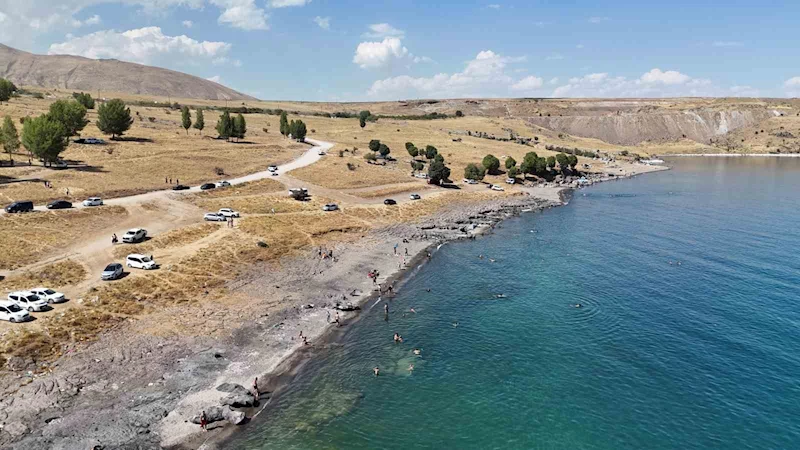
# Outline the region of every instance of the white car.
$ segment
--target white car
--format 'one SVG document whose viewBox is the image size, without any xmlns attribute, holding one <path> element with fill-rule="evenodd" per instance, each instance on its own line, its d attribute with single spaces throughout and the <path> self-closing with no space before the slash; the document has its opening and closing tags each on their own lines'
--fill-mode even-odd
<svg viewBox="0 0 800 450">
<path fill-rule="evenodd" d="M 507 178 L 505 182 L 508 184 L 515 184 L 516 182 L 517 181 L 513 178 Z"/>
<path fill-rule="evenodd" d="M 21 308 L 30 311 L 41 311 L 48 307 L 48 302 L 30 291 L 19 291 L 8 294 L 8 300 L 16 304 Z"/>
<path fill-rule="evenodd" d="M 240 217 L 240 213 L 230 208 L 221 208 L 218 212 L 218 214 L 222 215 L 223 217 L 228 218 L 232 217 L 236 218 Z"/>
<path fill-rule="evenodd" d="M 327 154 L 326 153 L 324 150 L 319 150 L 318 153 L 319 156 L 323 156 Z"/>
<path fill-rule="evenodd" d="M 150 270 L 158 268 L 158 264 L 156 263 L 151 255 L 133 254 L 129 254 L 126 258 L 126 263 L 127 267 L 148 270 Z"/>
<path fill-rule="evenodd" d="M 52 289 L 39 287 L 41 288 L 36 288 L 29 290 L 34 294 L 43 299 L 49 304 L 58 303 L 62 303 L 66 301 L 65 295 Z"/>
<path fill-rule="evenodd" d="M 421 199 L 421 196 L 418 194 L 410 194 L 409 198 L 412 200 L 417 200 Z"/>
<path fill-rule="evenodd" d="M 221 221 L 225 221 L 228 219 L 222 215 L 218 213 L 206 213 L 204 216 L 204 220 L 207 221 L 217 221 L 217 222 Z"/>
<path fill-rule="evenodd" d="M 414 175 L 414 177 L 423 179 L 427 179 L 428 177 L 429 176 L 425 173 L 418 173 Z"/>
<path fill-rule="evenodd" d="M 322 210 L 325 211 L 334 211 L 338 210 L 338 206 L 339 205 L 331 203 L 333 204 L 327 204 L 322 207 Z"/>
<path fill-rule="evenodd" d="M 215 186 L 218 188 L 231 186 L 231 184 L 227 181 L 222 180 L 224 181 L 219 181 L 215 183 Z"/>
<path fill-rule="evenodd" d="M 498 185 L 491 185 L 490 189 L 496 191 L 504 191 L 504 188 Z"/>
<path fill-rule="evenodd" d="M 90 206 L 99 206 L 103 205 L 103 200 L 99 197 L 92 197 L 83 201 L 83 206 L 89 207 Z"/>
<path fill-rule="evenodd" d="M 31 317 L 28 312 L 24 310 L 14 303 L 9 301 L 0 301 L 0 320 L 5 320 L 14 323 L 28 321 Z"/>
<path fill-rule="evenodd" d="M 464 180 L 463 178 L 463 182 L 467 184 L 478 184 L 478 181 L 473 179 L 469 179 L 465 178 Z"/>
<path fill-rule="evenodd" d="M 272 172 L 276 172 L 278 171 L 278 167 L 275 165 L 271 165 L 268 167 L 268 171 Z"/>
<path fill-rule="evenodd" d="M 147 236 L 147 230 L 139 228 L 135 228 L 127 231 L 122 238 L 123 243 L 137 243 L 143 241 Z"/>
</svg>

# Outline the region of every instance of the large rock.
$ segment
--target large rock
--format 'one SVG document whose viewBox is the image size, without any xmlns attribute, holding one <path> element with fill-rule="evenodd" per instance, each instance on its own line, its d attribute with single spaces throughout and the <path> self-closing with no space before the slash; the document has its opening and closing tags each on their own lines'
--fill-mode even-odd
<svg viewBox="0 0 800 450">
<path fill-rule="evenodd" d="M 208 423 L 212 423 L 225 420 L 235 425 L 239 425 L 245 421 L 246 417 L 244 412 L 232 410 L 230 407 L 223 407 L 213 406 L 205 409 L 206 416 Z M 196 424 L 200 424 L 200 414 L 198 413 L 189 419 L 190 422 Z"/>
<path fill-rule="evenodd" d="M 229 408 L 224 411 L 225 415 L 225 419 L 230 423 L 234 425 L 240 425 L 246 420 L 246 416 L 244 412 L 240 411 L 234 411 Z"/>
<path fill-rule="evenodd" d="M 216 387 L 216 391 L 224 392 L 236 395 L 243 395 L 252 394 L 249 390 L 241 385 L 233 383 L 224 383 Z"/>
<path fill-rule="evenodd" d="M 249 394 L 231 394 L 225 397 L 220 400 L 221 404 L 233 407 L 249 407 L 254 406 L 256 400 L 253 395 L 248 393 Z"/>
</svg>

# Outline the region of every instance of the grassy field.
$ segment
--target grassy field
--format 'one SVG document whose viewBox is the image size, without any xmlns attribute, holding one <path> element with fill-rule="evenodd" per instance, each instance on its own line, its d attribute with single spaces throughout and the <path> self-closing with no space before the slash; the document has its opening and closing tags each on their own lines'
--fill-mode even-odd
<svg viewBox="0 0 800 450">
<path fill-rule="evenodd" d="M 12 275 L 0 281 L 0 291 L 9 291 L 21 289 L 29 289 L 40 286 L 56 289 L 70 285 L 74 285 L 84 280 L 87 275 L 86 269 L 82 265 L 71 259 L 66 259 L 35 269 L 18 274 Z"/>
</svg>

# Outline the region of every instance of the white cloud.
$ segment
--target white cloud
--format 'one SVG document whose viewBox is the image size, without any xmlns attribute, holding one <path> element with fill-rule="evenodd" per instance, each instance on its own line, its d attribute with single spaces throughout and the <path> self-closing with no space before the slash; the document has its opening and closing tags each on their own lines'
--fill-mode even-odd
<svg viewBox="0 0 800 450">
<path fill-rule="evenodd" d="M 269 15 L 262 9 L 257 7 L 254 0 L 210 0 L 212 4 L 218 7 L 224 11 L 218 18 L 218 23 L 245 30 L 265 30 L 269 29 L 267 22 Z"/>
<path fill-rule="evenodd" d="M 452 74 L 442 73 L 429 77 L 413 77 L 406 75 L 388 78 L 375 81 L 368 91 L 368 95 L 373 98 L 392 99 L 415 97 L 495 97 L 509 94 L 515 81 L 507 72 L 510 64 L 524 61 L 525 57 L 507 57 L 488 50 L 480 52 L 473 60 L 467 62 L 464 71 Z M 531 86 L 536 83 L 531 76 L 523 85 Z"/>
<path fill-rule="evenodd" d="M 500 9 L 501 7 L 501 5 L 499 4 L 490 4 L 486 7 L 493 9 Z"/>
<path fill-rule="evenodd" d="M 106 30 L 71 38 L 64 42 L 52 44 L 47 54 L 66 54 L 82 56 L 95 59 L 110 58 L 139 63 L 169 66 L 179 68 L 183 64 L 195 64 L 203 60 L 210 61 L 224 56 L 231 49 L 231 44 L 223 42 L 198 41 L 187 36 L 165 36 L 159 27 L 147 27 L 126 31 L 121 33 L 114 30 Z"/>
<path fill-rule="evenodd" d="M 650 71 L 642 75 L 640 79 L 642 83 L 654 84 L 659 83 L 669 85 L 683 84 L 690 80 L 689 76 L 676 71 L 670 71 L 662 72 L 659 68 L 655 68 Z"/>
<path fill-rule="evenodd" d="M 101 23 L 101 18 L 99 15 L 95 14 L 87 19 L 82 23 L 85 25 L 96 25 Z"/>
<path fill-rule="evenodd" d="M 217 66 L 232 65 L 236 67 L 242 67 L 242 61 L 237 59 L 233 60 L 227 57 L 223 56 L 221 57 L 215 58 L 211 61 L 213 65 Z"/>
<path fill-rule="evenodd" d="M 363 42 L 359 44 L 352 61 L 357 64 L 363 69 L 377 68 L 389 66 L 395 61 L 405 58 L 408 54 L 407 48 L 403 46 L 401 40 L 397 38 L 386 38 L 380 42 Z"/>
<path fill-rule="evenodd" d="M 377 24 L 373 24 L 369 26 L 370 31 L 363 34 L 362 37 L 368 38 L 381 39 L 391 37 L 402 39 L 405 35 L 404 31 L 398 29 L 394 27 L 387 23 L 379 23 Z"/>
<path fill-rule="evenodd" d="M 600 23 L 609 21 L 611 19 L 608 17 L 592 17 L 588 19 L 588 22 L 594 24 L 598 24 Z"/>
<path fill-rule="evenodd" d="M 215 75 L 207 78 L 205 79 L 216 83 L 221 84 L 221 77 L 218 75 Z"/>
<path fill-rule="evenodd" d="M 515 91 L 531 91 L 542 87 L 544 83 L 543 79 L 539 77 L 532 76 L 528 76 L 511 85 L 511 89 Z"/>
<path fill-rule="evenodd" d="M 182 25 L 187 28 L 192 28 L 193 24 L 194 23 L 190 20 L 184 20 L 183 22 L 182 20 Z"/>
<path fill-rule="evenodd" d="M 546 57 L 545 60 L 563 60 L 564 58 L 564 56 L 560 54 L 556 53 L 555 53 Z"/>
<path fill-rule="evenodd" d="M 553 77 L 553 78 L 549 80 L 549 84 L 553 85 L 558 83 L 559 79 L 558 77 Z"/>
<path fill-rule="evenodd" d="M 324 17 L 316 16 L 313 20 L 319 27 L 323 29 L 328 30 L 330 29 L 330 22 L 331 18 L 329 17 Z"/>
<path fill-rule="evenodd" d="M 741 42 L 735 41 L 716 41 L 712 43 L 712 46 L 717 47 L 739 47 L 745 45 Z"/>
<path fill-rule="evenodd" d="M 274 8 L 294 7 L 299 6 L 304 6 L 307 4 L 311 3 L 311 0 L 270 0 L 268 3 L 269 7 Z"/>
<path fill-rule="evenodd" d="M 784 82 L 784 87 L 791 88 L 800 88 L 800 76 L 796 76 L 789 79 Z"/>
<path fill-rule="evenodd" d="M 424 56 L 413 56 L 413 62 L 418 64 L 419 63 L 430 63 L 434 61 L 429 57 L 425 56 Z"/>
</svg>

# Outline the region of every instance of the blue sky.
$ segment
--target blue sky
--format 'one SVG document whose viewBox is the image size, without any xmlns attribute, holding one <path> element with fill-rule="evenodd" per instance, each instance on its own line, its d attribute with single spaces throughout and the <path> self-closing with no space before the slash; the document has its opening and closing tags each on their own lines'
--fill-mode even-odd
<svg viewBox="0 0 800 450">
<path fill-rule="evenodd" d="M 715 4 L 682 0 L 667 2 L 631 1 L 530 1 L 448 2 L 313 0 L 59 0 L 0 0 L 0 43 L 36 53 L 67 53 L 90 57 L 113 58 L 170 68 L 213 80 L 263 99 L 349 101 L 444 97 L 553 97 L 769 96 L 774 97 L 800 96 L 800 38 L 800 2 L 748 1 L 732 0 Z"/>
</svg>

